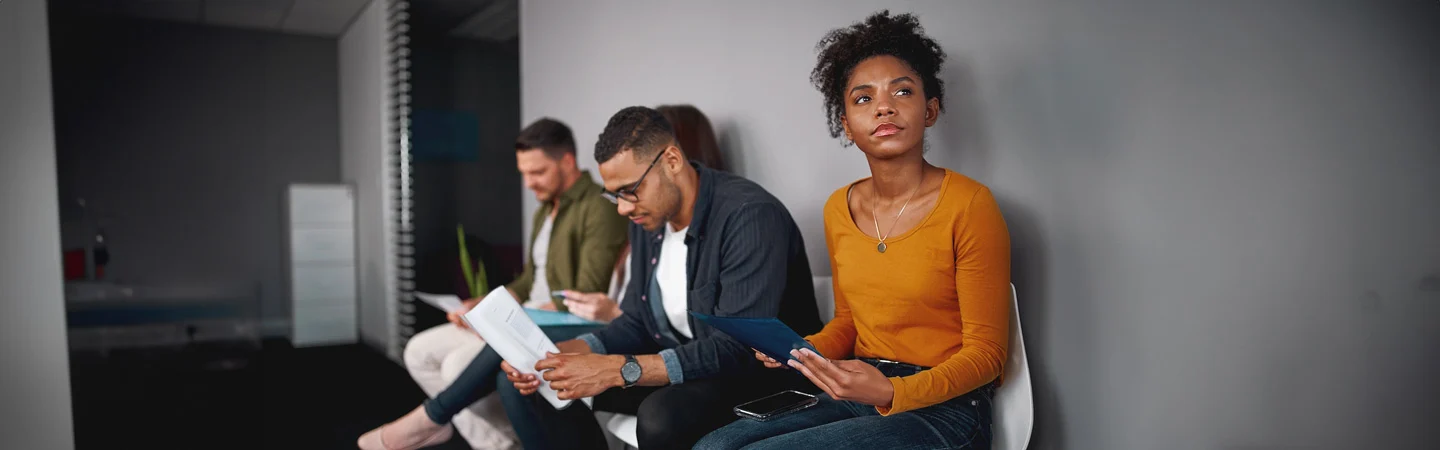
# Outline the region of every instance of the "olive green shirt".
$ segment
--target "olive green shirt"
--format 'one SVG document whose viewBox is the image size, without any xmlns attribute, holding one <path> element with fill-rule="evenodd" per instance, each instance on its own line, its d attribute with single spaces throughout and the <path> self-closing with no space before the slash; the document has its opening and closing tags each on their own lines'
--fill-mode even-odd
<svg viewBox="0 0 1440 450">
<path fill-rule="evenodd" d="M 628 237 L 628 220 L 617 213 L 616 206 L 601 195 L 603 188 L 591 180 L 589 171 L 582 171 L 581 177 L 567 190 L 558 197 L 558 212 L 553 221 L 545 272 L 546 280 L 551 290 L 573 290 L 583 292 L 606 292 L 620 253 L 626 244 Z M 522 304 L 527 301 L 535 278 L 535 265 L 528 257 L 523 272 L 507 286 Z M 530 240 L 526 254 L 533 248 L 536 235 L 555 206 L 553 202 L 545 202 L 534 214 Z"/>
</svg>

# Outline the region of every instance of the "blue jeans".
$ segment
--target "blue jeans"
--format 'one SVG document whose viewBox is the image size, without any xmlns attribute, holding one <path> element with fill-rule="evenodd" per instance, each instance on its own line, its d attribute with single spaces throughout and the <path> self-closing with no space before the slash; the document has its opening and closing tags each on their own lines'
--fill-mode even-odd
<svg viewBox="0 0 1440 450">
<path fill-rule="evenodd" d="M 822 394 L 817 405 L 763 422 L 750 419 L 741 419 L 706 436 L 694 448 L 698 450 L 741 449 L 799 449 L 804 448 L 827 449 L 857 448 L 914 449 L 989 449 L 991 440 L 991 403 L 994 385 L 986 385 L 969 393 L 929 407 L 881 417 L 873 406 L 847 401 L 838 401 Z M 866 360 L 888 377 L 912 375 L 926 369 L 906 364 Z"/>
<path fill-rule="evenodd" d="M 448 387 L 433 398 L 425 401 L 422 405 L 429 418 L 437 424 L 448 424 L 452 418 L 474 402 L 495 391 L 500 383 L 509 384 L 508 380 L 500 374 L 501 356 L 487 345 L 466 367 Z M 572 339 L 580 335 L 595 331 L 600 326 L 575 326 L 542 327 L 542 331 L 555 343 Z"/>
</svg>

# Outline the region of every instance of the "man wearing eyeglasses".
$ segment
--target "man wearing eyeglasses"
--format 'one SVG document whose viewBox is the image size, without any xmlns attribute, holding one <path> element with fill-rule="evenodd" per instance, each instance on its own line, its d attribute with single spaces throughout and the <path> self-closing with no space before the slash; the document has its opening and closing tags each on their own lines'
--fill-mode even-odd
<svg viewBox="0 0 1440 450">
<path fill-rule="evenodd" d="M 733 406 L 788 388 L 812 388 L 792 372 L 759 370 L 750 348 L 690 317 L 689 312 L 726 316 L 779 318 L 803 336 L 821 328 L 802 236 L 785 206 L 756 183 L 687 161 L 676 143 L 671 126 L 657 110 L 630 106 L 612 117 L 596 145 L 595 155 L 606 190 L 603 194 L 631 222 L 632 279 L 621 307 L 623 314 L 604 329 L 556 344 L 562 354 L 548 356 L 535 366 L 563 400 L 594 397 L 594 410 L 638 415 L 637 438 L 642 449 L 690 448 L 700 437 L 734 420 Z M 541 381 L 501 364 L 511 385 L 499 387 L 506 411 L 526 448 L 606 448 L 605 437 L 589 408 L 578 402 L 561 411 L 533 394 Z"/>
</svg>

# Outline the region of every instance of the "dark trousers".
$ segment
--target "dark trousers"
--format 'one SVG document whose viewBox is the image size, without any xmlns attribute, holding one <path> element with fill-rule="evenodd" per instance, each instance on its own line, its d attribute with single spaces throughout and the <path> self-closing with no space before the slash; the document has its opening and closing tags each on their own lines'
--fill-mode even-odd
<svg viewBox="0 0 1440 450">
<path fill-rule="evenodd" d="M 838 401 L 822 394 L 815 406 L 774 418 L 768 421 L 739 420 L 710 434 L 693 447 L 697 450 L 765 450 L 858 448 L 913 449 L 990 449 L 991 438 L 993 383 L 968 393 L 929 407 L 883 416 L 872 406 L 850 401 Z M 915 366 L 866 359 L 888 377 L 901 377 L 913 375 L 927 369 Z"/>
<path fill-rule="evenodd" d="M 639 447 L 645 449 L 689 449 L 703 436 L 735 420 L 734 406 L 788 389 L 816 392 L 816 388 L 794 370 L 776 369 L 751 375 L 688 381 L 682 384 L 662 387 L 615 388 L 594 397 L 594 410 L 634 415 L 638 416 L 637 435 Z M 539 395 L 524 396 L 503 378 L 499 390 L 507 414 L 526 450 L 547 449 L 606 449 L 605 432 L 595 418 L 593 410 L 578 400 L 563 410 L 557 410 Z"/>
<path fill-rule="evenodd" d="M 470 363 L 445 390 L 423 403 L 423 408 L 431 420 L 439 424 L 448 424 L 452 418 L 474 402 L 495 391 L 497 384 L 509 384 L 507 379 L 499 373 L 502 360 L 499 354 L 487 345 Z M 561 326 L 541 328 L 554 343 L 572 339 L 580 335 L 597 330 L 599 326 Z"/>
</svg>

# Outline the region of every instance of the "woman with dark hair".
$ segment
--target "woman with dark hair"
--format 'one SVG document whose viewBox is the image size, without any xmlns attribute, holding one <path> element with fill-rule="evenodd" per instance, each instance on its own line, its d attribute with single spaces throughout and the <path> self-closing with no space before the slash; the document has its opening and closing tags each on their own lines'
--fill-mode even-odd
<svg viewBox="0 0 1440 450">
<path fill-rule="evenodd" d="M 885 11 L 870 16 L 862 22 L 830 32 L 820 41 L 818 62 L 810 78 L 822 94 L 832 137 L 844 136 L 864 153 L 872 175 L 836 190 L 824 206 L 824 220 L 835 293 L 835 319 L 807 339 L 818 351 L 798 350 L 783 365 L 799 371 L 825 392 L 815 406 L 766 421 L 740 420 L 707 436 L 696 449 L 773 448 L 990 448 L 991 395 L 1007 356 L 1010 301 L 1009 234 L 993 195 L 984 185 L 956 172 L 931 165 L 925 158 L 925 129 L 934 125 L 943 108 L 944 86 L 938 75 L 946 56 L 936 42 L 925 35 L 916 16 Z M 756 352 L 767 367 L 780 368 L 783 364 Z"/>
<path fill-rule="evenodd" d="M 727 172 L 727 167 L 719 148 L 715 133 L 709 120 L 703 112 L 688 103 L 680 105 L 663 105 L 656 108 L 671 124 L 674 130 L 677 142 L 685 154 L 689 159 L 698 161 L 710 168 Z"/>
</svg>

